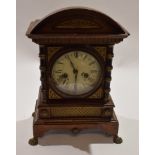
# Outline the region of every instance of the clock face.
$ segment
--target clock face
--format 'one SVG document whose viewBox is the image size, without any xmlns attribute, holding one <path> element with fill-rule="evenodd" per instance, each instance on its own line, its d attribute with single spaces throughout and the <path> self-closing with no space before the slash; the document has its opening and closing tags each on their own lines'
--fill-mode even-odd
<svg viewBox="0 0 155 155">
<path fill-rule="evenodd" d="M 64 54 L 57 58 L 52 68 L 51 73 L 52 78 L 54 81 L 55 87 L 61 92 L 65 94 L 75 96 L 82 95 L 88 93 L 94 89 L 99 83 L 101 76 L 101 67 L 96 58 L 92 55 L 86 52 L 82 51 L 71 51 Z"/>
</svg>

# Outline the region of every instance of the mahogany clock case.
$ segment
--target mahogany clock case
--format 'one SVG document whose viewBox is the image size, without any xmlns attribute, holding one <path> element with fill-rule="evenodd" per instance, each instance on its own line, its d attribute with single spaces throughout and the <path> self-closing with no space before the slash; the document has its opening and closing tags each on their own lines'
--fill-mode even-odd
<svg viewBox="0 0 155 155">
<path fill-rule="evenodd" d="M 113 68 L 112 63 L 113 55 L 114 57 L 113 49 L 113 45 L 120 42 L 130 34 L 115 21 L 103 13 L 89 9 L 77 8 L 72 9 L 68 9 L 49 15 L 41 20 L 37 20 L 31 23 L 26 33 L 27 36 L 32 39 L 32 41 L 38 44 L 40 49 L 39 53 L 40 61 L 41 85 L 38 98 L 36 104 L 35 111 L 33 114 L 34 118 L 33 125 L 33 138 L 28 142 L 32 145 L 38 144 L 38 138 L 44 135 L 48 131 L 53 129 L 70 130 L 74 133 L 79 133 L 81 130 L 89 128 L 98 128 L 113 136 L 115 143 L 121 143 L 122 139 L 118 135 L 118 130 L 119 124 L 114 111 L 114 104 L 110 95 L 111 72 Z M 101 66 L 102 70 L 102 75 L 94 89 L 88 93 L 78 96 L 74 96 L 68 95 L 57 90 L 51 77 L 51 68 L 56 59 L 63 54 L 73 50 L 81 50 L 89 53 L 94 56 Z"/>
</svg>

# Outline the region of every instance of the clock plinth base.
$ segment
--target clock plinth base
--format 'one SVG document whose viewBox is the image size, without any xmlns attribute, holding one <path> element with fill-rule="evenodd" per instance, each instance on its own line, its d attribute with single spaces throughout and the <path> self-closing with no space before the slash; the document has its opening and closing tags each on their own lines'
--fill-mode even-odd
<svg viewBox="0 0 155 155">
<path fill-rule="evenodd" d="M 33 114 L 33 137 L 35 138 L 30 139 L 29 142 L 30 145 L 37 145 L 38 143 L 38 138 L 44 136 L 45 133 L 51 130 L 56 130 L 69 131 L 75 135 L 79 134 L 80 132 L 81 131 L 87 129 L 98 129 L 102 131 L 107 135 L 109 136 L 113 136 L 113 142 L 117 144 L 118 144 L 122 143 L 122 139 L 118 136 L 118 133 L 119 123 L 115 114 L 114 110 L 113 109 L 113 114 L 111 118 L 112 119 L 106 120 L 101 117 L 93 118 L 87 119 L 89 118 L 84 118 L 80 119 L 76 118 L 77 119 L 73 118 L 67 119 L 69 118 L 63 118 L 43 119 L 39 118 L 38 108 L 39 106 L 38 101 L 36 104 L 36 109 L 34 113 Z"/>
</svg>

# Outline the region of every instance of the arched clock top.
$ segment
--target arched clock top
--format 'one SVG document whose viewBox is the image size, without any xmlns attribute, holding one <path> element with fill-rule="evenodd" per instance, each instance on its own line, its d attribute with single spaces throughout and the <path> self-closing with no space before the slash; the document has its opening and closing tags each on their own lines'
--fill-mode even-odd
<svg viewBox="0 0 155 155">
<path fill-rule="evenodd" d="M 117 43 L 121 41 L 129 35 L 129 33 L 121 26 L 118 23 L 108 16 L 100 12 L 94 10 L 81 8 L 71 8 L 69 9 L 61 10 L 61 11 L 51 14 L 40 20 L 37 20 L 31 23 L 28 29 L 26 34 L 28 37 L 33 39 L 33 41 L 39 44 L 49 44 L 53 42 L 58 43 L 62 40 L 60 39 L 65 39 L 64 44 L 71 43 L 79 43 L 80 45 L 80 39 L 84 40 L 81 42 L 85 43 L 86 38 L 90 44 L 95 42 L 102 43 L 109 43 L 111 42 L 112 44 Z M 45 39 L 47 40 L 42 41 L 40 40 Z"/>
</svg>

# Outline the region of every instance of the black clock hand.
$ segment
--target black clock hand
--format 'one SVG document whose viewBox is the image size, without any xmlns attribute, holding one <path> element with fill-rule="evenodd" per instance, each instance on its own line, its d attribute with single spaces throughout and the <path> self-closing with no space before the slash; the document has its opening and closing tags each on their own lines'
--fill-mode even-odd
<svg viewBox="0 0 155 155">
<path fill-rule="evenodd" d="M 77 80 L 78 70 L 75 70 L 74 75 L 75 73 L 75 82 L 74 87 L 76 93 L 77 90 Z"/>
<path fill-rule="evenodd" d="M 73 72 L 75 72 L 75 70 L 76 70 L 74 65 L 69 56 L 66 58 L 68 58 L 73 69 Z"/>
<path fill-rule="evenodd" d="M 78 70 L 76 70 L 75 74 L 74 72 L 75 76 L 75 84 L 77 81 Z"/>
<path fill-rule="evenodd" d="M 75 82 L 74 87 L 76 92 L 77 86 L 77 79 L 78 71 L 75 67 L 69 56 L 66 58 L 68 58 L 73 69 L 73 72 L 75 76 Z"/>
</svg>

